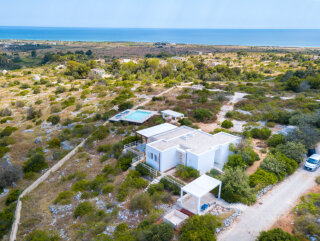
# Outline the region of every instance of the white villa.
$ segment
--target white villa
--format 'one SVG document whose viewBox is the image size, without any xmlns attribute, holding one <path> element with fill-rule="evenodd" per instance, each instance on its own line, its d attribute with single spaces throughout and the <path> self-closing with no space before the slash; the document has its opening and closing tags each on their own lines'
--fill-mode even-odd
<svg viewBox="0 0 320 241">
<path fill-rule="evenodd" d="M 229 147 L 230 144 L 238 144 L 242 138 L 223 132 L 212 135 L 197 129 L 185 126 L 178 127 L 167 123 L 159 125 L 136 132 L 147 140 L 145 152 L 146 156 L 146 163 L 150 165 L 157 170 L 161 172 L 167 171 L 181 164 L 195 168 L 202 174 L 207 172 L 214 168 L 218 169 L 222 169 L 224 164 L 226 163 L 230 154 Z"/>
</svg>

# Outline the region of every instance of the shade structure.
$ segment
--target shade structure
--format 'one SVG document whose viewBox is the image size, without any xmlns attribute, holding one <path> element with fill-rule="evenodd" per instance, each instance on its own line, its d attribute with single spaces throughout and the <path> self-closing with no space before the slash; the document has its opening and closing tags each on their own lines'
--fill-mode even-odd
<svg viewBox="0 0 320 241">
<path fill-rule="evenodd" d="M 168 131 L 178 128 L 177 126 L 167 123 L 163 123 L 165 124 L 162 124 L 148 128 L 141 130 L 137 131 L 137 135 L 138 134 L 144 137 L 148 138 L 165 132 Z"/>
</svg>

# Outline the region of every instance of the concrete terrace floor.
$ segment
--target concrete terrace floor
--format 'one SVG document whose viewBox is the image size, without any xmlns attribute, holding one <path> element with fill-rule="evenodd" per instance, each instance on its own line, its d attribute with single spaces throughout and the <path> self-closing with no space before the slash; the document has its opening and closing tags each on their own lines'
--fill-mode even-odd
<svg viewBox="0 0 320 241">
<path fill-rule="evenodd" d="M 275 222 L 284 214 L 294 208 L 296 201 L 309 190 L 316 185 L 315 179 L 320 173 L 320 168 L 315 172 L 308 172 L 300 167 L 296 172 L 282 182 L 278 184 L 261 198 L 255 205 L 246 208 L 238 219 L 234 222 L 230 228 L 220 233 L 217 238 L 218 241 L 254 241 L 261 231 L 270 229 Z"/>
</svg>

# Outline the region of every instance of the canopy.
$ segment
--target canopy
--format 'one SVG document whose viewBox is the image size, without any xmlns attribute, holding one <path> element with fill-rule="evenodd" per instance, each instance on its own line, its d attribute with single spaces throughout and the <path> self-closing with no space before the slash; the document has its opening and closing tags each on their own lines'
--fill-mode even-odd
<svg viewBox="0 0 320 241">
<path fill-rule="evenodd" d="M 174 111 L 170 110 L 165 110 L 160 112 L 163 113 L 161 114 L 168 116 L 170 116 L 176 118 L 184 117 L 184 114 Z"/>
<path fill-rule="evenodd" d="M 215 188 L 221 185 L 221 181 L 204 174 L 190 183 L 182 187 L 182 192 L 183 191 L 190 194 L 195 197 L 200 198 L 211 191 Z"/>
</svg>

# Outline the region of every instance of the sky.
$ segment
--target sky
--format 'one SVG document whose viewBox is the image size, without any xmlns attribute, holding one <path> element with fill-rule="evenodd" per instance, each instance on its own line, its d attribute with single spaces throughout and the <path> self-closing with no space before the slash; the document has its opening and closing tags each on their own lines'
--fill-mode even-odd
<svg viewBox="0 0 320 241">
<path fill-rule="evenodd" d="M 0 0 L 0 26 L 33 26 L 56 27 L 91 27 L 114 28 L 220 28 L 245 29 L 320 29 L 320 0 L 50 0 Z"/>
</svg>

